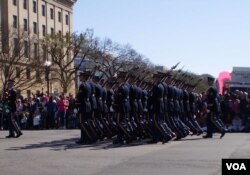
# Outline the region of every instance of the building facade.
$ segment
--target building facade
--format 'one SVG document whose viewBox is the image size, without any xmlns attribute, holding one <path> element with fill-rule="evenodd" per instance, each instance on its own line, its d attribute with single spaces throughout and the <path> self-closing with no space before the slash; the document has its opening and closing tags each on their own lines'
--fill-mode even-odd
<svg viewBox="0 0 250 175">
<path fill-rule="evenodd" d="M 15 39 L 11 38 L 13 34 L 20 38 L 20 35 L 26 34 L 30 38 L 32 38 L 32 42 L 24 42 L 24 50 L 27 50 L 28 54 L 25 54 L 25 57 L 43 59 L 44 62 L 49 59 L 45 52 L 41 57 L 40 46 L 40 40 L 47 35 L 54 34 L 64 35 L 72 32 L 73 28 L 73 16 L 72 14 L 73 10 L 73 6 L 77 0 L 0 0 L 0 25 L 1 23 L 0 36 L 1 39 L 0 44 L 0 52 L 6 52 L 8 46 L 15 45 Z M 51 81 L 50 84 L 50 92 L 61 92 L 60 87 L 58 84 Z M 44 81 L 38 85 L 40 89 L 44 87 L 46 90 L 46 82 Z M 27 90 L 31 91 L 38 90 L 35 85 L 32 90 L 32 88 Z M 27 69 L 27 71 L 31 71 L 32 67 Z M 28 45 L 28 49 L 25 46 Z M 8 40 L 5 39 L 7 36 Z M 39 65 L 42 67 L 43 67 L 43 65 Z"/>
</svg>

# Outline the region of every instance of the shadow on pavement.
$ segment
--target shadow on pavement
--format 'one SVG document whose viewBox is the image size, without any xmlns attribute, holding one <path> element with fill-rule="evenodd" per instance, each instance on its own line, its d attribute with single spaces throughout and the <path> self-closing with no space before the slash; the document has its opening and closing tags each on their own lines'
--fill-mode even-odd
<svg viewBox="0 0 250 175">
<path fill-rule="evenodd" d="M 76 144 L 75 141 L 79 138 L 69 138 L 71 139 L 53 140 L 55 141 L 46 142 L 42 142 L 35 144 L 28 144 L 24 146 L 18 147 L 11 147 L 5 150 L 13 151 L 24 150 L 34 149 L 49 148 L 50 150 L 57 151 L 74 149 L 85 148 L 89 148 L 89 150 L 99 150 L 120 148 L 127 147 L 132 147 L 144 145 L 147 145 L 147 141 L 150 141 L 147 139 L 135 141 L 134 141 L 128 144 L 113 144 L 113 142 L 112 140 L 108 140 L 98 141 L 96 143 L 90 144 Z M 199 140 L 203 140 L 203 138 L 201 137 L 197 138 L 197 137 L 193 138 L 184 138 L 177 141 L 186 141 Z M 161 144 L 161 142 L 158 142 L 158 144 Z M 166 143 L 164 144 L 169 144 L 167 143 Z"/>
<path fill-rule="evenodd" d="M 92 148 L 89 150 L 96 150 L 111 149 L 116 148 L 129 147 L 138 146 L 146 144 L 146 141 L 136 141 L 129 144 L 113 144 L 111 140 L 98 141 L 98 142 L 91 144 L 77 144 L 74 142 L 78 139 L 76 138 L 70 138 L 72 139 L 54 140 L 56 141 L 47 142 L 43 142 L 35 144 L 28 144 L 24 146 L 18 147 L 11 147 L 5 150 L 12 151 L 25 150 L 34 149 L 49 148 L 50 150 L 57 151 L 73 149 L 84 148 Z"/>
</svg>

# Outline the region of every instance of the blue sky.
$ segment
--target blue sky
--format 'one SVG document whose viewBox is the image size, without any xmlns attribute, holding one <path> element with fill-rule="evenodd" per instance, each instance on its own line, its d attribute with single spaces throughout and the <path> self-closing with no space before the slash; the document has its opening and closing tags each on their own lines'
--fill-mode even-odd
<svg viewBox="0 0 250 175">
<path fill-rule="evenodd" d="M 129 44 L 138 52 L 148 58 L 155 64 L 170 67 L 180 61 L 181 65 L 185 65 L 184 69 L 198 74 L 209 73 L 216 76 L 222 71 L 226 70 L 231 71 L 233 66 L 237 66 L 250 67 L 250 0 L 79 0 L 74 7 L 74 30 L 78 32 L 85 31 L 86 28 L 93 28 L 96 36 L 103 38 L 107 37 L 121 44 Z"/>
</svg>

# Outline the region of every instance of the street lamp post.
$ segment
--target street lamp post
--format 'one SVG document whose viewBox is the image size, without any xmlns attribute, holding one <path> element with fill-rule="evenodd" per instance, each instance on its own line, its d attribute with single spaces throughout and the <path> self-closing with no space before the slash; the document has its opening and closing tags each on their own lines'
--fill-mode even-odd
<svg viewBox="0 0 250 175">
<path fill-rule="evenodd" d="M 50 83 L 49 85 L 50 81 L 49 83 L 50 78 L 49 80 L 50 67 L 52 63 L 51 62 L 51 61 L 46 60 L 44 64 L 45 68 L 45 77 L 47 84 L 47 94 L 49 97 L 50 91 L 49 93 L 50 87 L 49 89 Z"/>
</svg>

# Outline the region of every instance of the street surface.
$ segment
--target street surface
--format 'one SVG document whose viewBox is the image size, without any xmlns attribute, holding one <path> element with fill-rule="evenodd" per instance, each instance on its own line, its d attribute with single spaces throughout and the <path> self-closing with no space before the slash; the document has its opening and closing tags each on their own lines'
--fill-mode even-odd
<svg viewBox="0 0 250 175">
<path fill-rule="evenodd" d="M 164 145 L 160 143 L 153 145 L 146 144 L 146 141 L 133 143 L 129 145 L 112 145 L 111 141 L 104 141 L 91 145 L 76 145 L 75 143 L 81 132 L 77 130 L 43 130 L 39 131 L 23 131 L 24 135 L 19 138 L 5 139 L 5 136 L 9 133 L 6 131 L 0 131 L 0 175 L 85 175 L 164 175 L 221 175 L 221 158 L 250 158 L 250 134 L 244 133 L 240 133 L 226 134 L 223 139 L 219 139 L 220 135 L 216 134 L 213 139 L 204 139 L 200 136 L 190 136 L 180 141 L 171 141 Z"/>
</svg>

